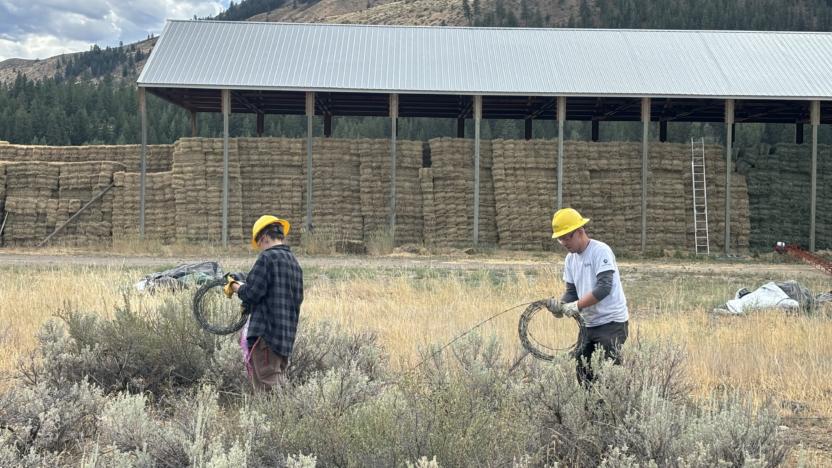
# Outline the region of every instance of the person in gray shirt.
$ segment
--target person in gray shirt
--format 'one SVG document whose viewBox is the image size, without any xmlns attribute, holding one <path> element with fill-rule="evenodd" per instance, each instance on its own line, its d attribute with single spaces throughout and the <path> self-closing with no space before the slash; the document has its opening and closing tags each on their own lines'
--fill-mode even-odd
<svg viewBox="0 0 832 468">
<path fill-rule="evenodd" d="M 589 385 L 594 379 L 591 367 L 592 355 L 597 347 L 603 350 L 605 358 L 620 364 L 620 348 L 627 339 L 629 314 L 614 253 L 607 244 L 589 237 L 584 227 L 590 220 L 581 216 L 577 211 L 571 208 L 557 210 L 552 219 L 553 237 L 569 252 L 565 260 L 563 278 L 567 289 L 560 299 L 551 298 L 546 301 L 547 308 L 557 317 L 581 317 L 582 323 L 574 356 L 577 361 L 576 371 L 578 380 L 582 385 Z"/>
</svg>

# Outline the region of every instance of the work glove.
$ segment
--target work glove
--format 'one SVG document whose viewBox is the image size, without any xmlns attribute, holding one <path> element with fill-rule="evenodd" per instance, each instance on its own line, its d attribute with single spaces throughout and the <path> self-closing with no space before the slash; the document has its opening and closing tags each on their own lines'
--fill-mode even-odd
<svg viewBox="0 0 832 468">
<path fill-rule="evenodd" d="M 545 302 L 546 308 L 557 318 L 561 318 L 564 316 L 561 303 L 558 299 L 554 298 L 548 298 Z"/>
<path fill-rule="evenodd" d="M 578 304 L 578 300 L 573 302 L 561 304 L 561 310 L 563 315 L 570 318 L 574 318 L 578 316 L 580 311 Z"/>
<path fill-rule="evenodd" d="M 246 278 L 246 274 L 241 272 L 233 272 L 225 274 L 226 278 L 231 277 L 234 281 L 241 282 L 239 283 L 245 282 Z"/>
<path fill-rule="evenodd" d="M 236 283 L 241 285 L 245 280 L 245 273 L 234 272 L 236 273 L 228 273 L 225 275 L 226 283 L 224 287 L 223 286 L 223 291 L 227 298 L 231 298 L 235 292 L 232 286 Z"/>
</svg>

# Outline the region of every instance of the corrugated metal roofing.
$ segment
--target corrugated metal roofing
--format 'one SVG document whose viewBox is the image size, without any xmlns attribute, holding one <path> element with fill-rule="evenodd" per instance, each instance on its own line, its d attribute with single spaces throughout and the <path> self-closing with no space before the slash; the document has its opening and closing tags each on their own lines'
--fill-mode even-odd
<svg viewBox="0 0 832 468">
<path fill-rule="evenodd" d="M 168 21 L 137 83 L 147 87 L 210 88 L 446 94 L 602 96 L 803 99 L 832 99 L 832 33 L 567 29 L 527 29 L 387 26 L 199 21 Z"/>
</svg>

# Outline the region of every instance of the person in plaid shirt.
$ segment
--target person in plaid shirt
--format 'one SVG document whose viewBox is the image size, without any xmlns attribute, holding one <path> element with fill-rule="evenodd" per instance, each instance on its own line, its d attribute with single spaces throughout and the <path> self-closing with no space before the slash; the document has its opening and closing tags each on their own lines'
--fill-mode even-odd
<svg viewBox="0 0 832 468">
<path fill-rule="evenodd" d="M 252 228 L 252 247 L 261 251 L 252 269 L 246 276 L 245 282 L 236 282 L 231 286 L 251 312 L 247 330 L 247 339 L 250 351 L 251 378 L 256 390 L 269 390 L 280 381 L 293 351 L 303 293 L 303 272 L 294 255 L 283 241 L 290 228 L 288 221 L 267 215 L 259 218 Z"/>
</svg>

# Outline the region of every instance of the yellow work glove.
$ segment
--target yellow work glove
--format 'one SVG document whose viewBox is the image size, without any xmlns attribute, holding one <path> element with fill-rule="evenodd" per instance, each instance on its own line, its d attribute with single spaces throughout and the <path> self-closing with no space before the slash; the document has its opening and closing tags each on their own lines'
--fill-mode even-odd
<svg viewBox="0 0 832 468">
<path fill-rule="evenodd" d="M 226 277 L 227 281 L 226 285 L 223 287 L 223 291 L 227 298 L 231 298 L 234 294 L 235 292 L 233 288 L 234 283 L 240 283 L 230 276 Z"/>
</svg>

